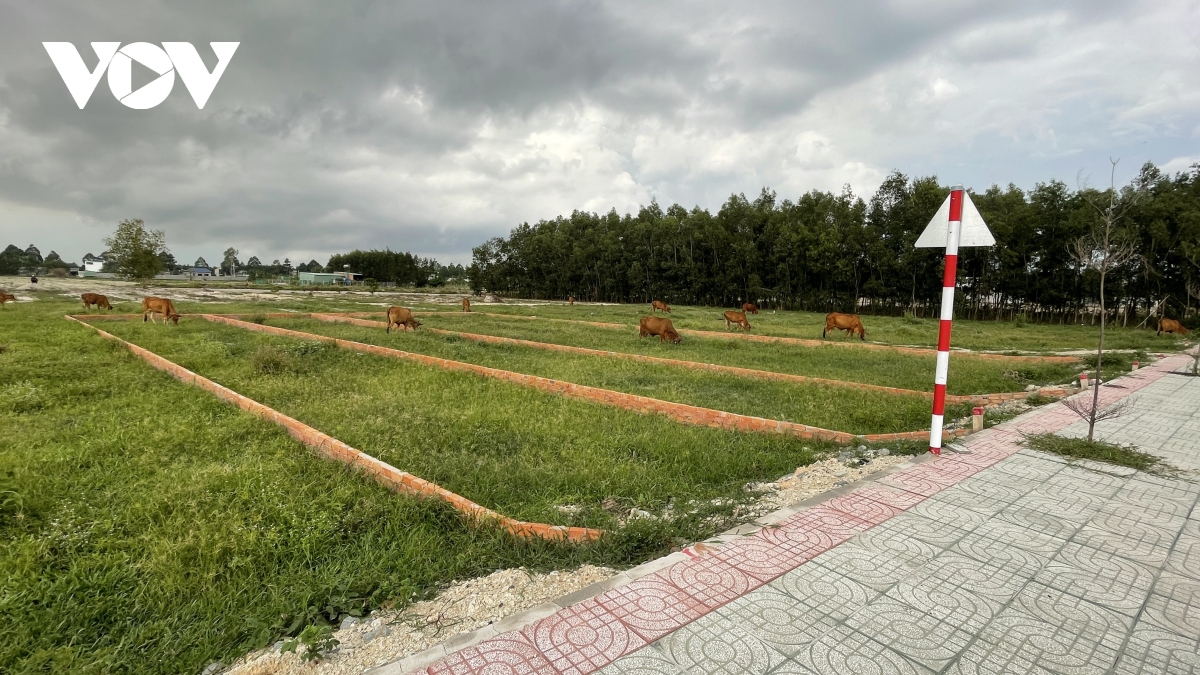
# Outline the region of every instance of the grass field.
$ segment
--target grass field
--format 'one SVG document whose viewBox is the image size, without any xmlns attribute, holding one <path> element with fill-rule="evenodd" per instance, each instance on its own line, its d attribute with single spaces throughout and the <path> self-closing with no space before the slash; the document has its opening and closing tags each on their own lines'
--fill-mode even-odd
<svg viewBox="0 0 1200 675">
<path fill-rule="evenodd" d="M 772 480 L 836 447 L 774 435 L 720 431 L 578 401 L 495 380 L 185 318 L 178 327 L 111 321 L 102 326 L 402 468 L 515 518 L 613 529 L 614 534 L 586 547 L 513 539 L 490 528 L 473 528 L 446 505 L 394 494 L 353 472 L 318 457 L 277 428 L 168 377 L 62 315 L 79 311 L 78 300 L 39 291 L 37 302 L 0 307 L 0 632 L 0 672 L 197 672 L 211 661 L 230 659 L 312 623 L 430 593 L 443 583 L 504 568 L 561 569 L 588 562 L 620 566 L 634 564 L 737 523 L 747 481 Z M 735 378 L 516 348 L 485 347 L 473 342 L 289 319 L 281 325 L 661 397 L 693 396 L 715 407 L 823 416 L 832 424 L 927 424 L 928 403 L 922 398 L 910 411 L 895 398 L 843 397 L 822 408 L 825 389 L 765 386 Z M 562 343 L 900 386 L 931 378 L 919 357 L 872 359 L 891 352 L 797 348 L 690 338 L 676 348 L 626 334 L 558 324 L 530 335 L 524 321 L 432 316 L 427 324 Z M 176 303 L 182 312 L 364 311 L 386 297 L 290 298 L 278 302 Z M 1047 350 L 1088 345 L 1056 328 L 961 323 L 959 333 L 981 332 L 980 342 L 1017 348 L 1008 334 L 1022 330 Z M 634 324 L 645 308 L 501 306 L 487 309 Z M 964 391 L 986 391 L 1007 378 L 1002 371 L 956 357 L 951 366 Z M 619 529 L 616 516 L 634 507 L 661 514 L 672 504 L 675 520 L 636 520 Z M 677 325 L 719 330 L 695 308 L 679 308 Z M 782 315 L 780 330 L 806 331 L 813 315 Z M 1033 371 L 1024 363 L 1021 376 L 1055 381 L 1063 365 Z M 919 452 L 923 444 L 891 444 L 893 452 Z M 565 503 L 583 507 L 571 516 L 554 508 Z M 770 327 L 766 314 L 754 322 L 757 333 Z"/>
<path fill-rule="evenodd" d="M 995 321 L 969 321 L 956 318 L 952 335 L 952 345 L 961 348 L 995 351 L 1016 350 L 1038 352 L 1094 348 L 1099 327 L 1087 325 L 1038 324 Z M 635 327 L 640 317 L 651 314 L 649 305 L 573 305 L 547 303 L 532 307 L 516 304 L 476 305 L 478 311 L 624 323 Z M 862 315 L 868 341 L 886 344 L 936 347 L 938 328 L 937 319 Z M 821 313 L 790 311 L 776 313 L 767 310 L 748 317 L 755 334 L 820 339 L 825 315 Z M 1110 349 L 1138 349 L 1148 351 L 1174 351 L 1182 341 L 1167 334 L 1156 337 L 1153 330 L 1111 327 L 1105 342 Z M 719 331 L 725 330 L 722 308 L 686 306 L 672 306 L 671 318 L 677 328 Z M 838 341 L 859 340 L 838 332 L 827 339 Z"/>
<path fill-rule="evenodd" d="M 934 355 L 921 355 L 882 350 L 834 346 L 814 347 L 746 341 L 731 337 L 727 339 L 688 336 L 679 344 L 660 343 L 657 338 L 638 339 L 636 329 L 613 329 L 562 322 L 540 322 L 475 315 L 441 313 L 419 317 L 427 327 L 621 352 L 865 383 L 922 391 L 931 390 L 935 361 Z M 947 390 L 952 394 L 975 394 L 1020 391 L 1030 384 L 1045 385 L 1071 381 L 1079 370 L 1077 364 L 1022 361 L 1006 362 L 975 357 L 968 354 L 955 354 L 950 363 L 951 375 Z"/>
</svg>

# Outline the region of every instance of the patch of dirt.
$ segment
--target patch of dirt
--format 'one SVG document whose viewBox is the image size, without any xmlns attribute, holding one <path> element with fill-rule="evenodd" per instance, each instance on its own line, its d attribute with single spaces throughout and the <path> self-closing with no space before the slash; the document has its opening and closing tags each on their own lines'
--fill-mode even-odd
<svg viewBox="0 0 1200 675">
<path fill-rule="evenodd" d="M 896 466 L 911 459 L 909 456 L 876 456 L 859 466 L 856 459 L 848 463 L 838 458 L 830 458 L 797 468 L 793 473 L 781 477 L 773 483 L 760 483 L 748 485 L 746 489 L 763 493 L 753 508 L 754 513 L 765 514 L 810 498 L 832 489 L 861 479 L 873 474 Z"/>
<path fill-rule="evenodd" d="M 368 669 L 414 654 L 462 633 L 468 632 L 613 576 L 617 571 L 607 568 L 585 565 L 573 571 L 531 574 L 520 568 L 497 571 L 487 576 L 453 584 L 433 600 L 417 603 L 401 611 L 380 610 L 360 621 L 346 620 L 335 635 L 340 645 L 317 664 L 307 664 L 295 653 L 281 653 L 282 641 L 270 648 L 250 653 L 225 672 L 234 675 L 323 675 L 360 673 Z"/>
</svg>

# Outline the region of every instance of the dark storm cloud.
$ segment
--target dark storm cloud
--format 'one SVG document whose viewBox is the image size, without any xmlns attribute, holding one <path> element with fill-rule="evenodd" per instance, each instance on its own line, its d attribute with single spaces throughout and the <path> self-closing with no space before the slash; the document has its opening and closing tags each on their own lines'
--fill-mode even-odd
<svg viewBox="0 0 1200 675">
<path fill-rule="evenodd" d="M 1014 71 L 1048 59 L 1056 46 L 1139 13 L 1129 2 L 940 2 L 808 3 L 474 2 L 32 3 L 0 2 L 0 229 L 36 230 L 29 222 L 43 222 L 50 244 L 92 238 L 122 218 L 139 217 L 166 230 L 175 249 L 212 251 L 232 244 L 265 257 L 318 257 L 353 246 L 387 246 L 462 259 L 472 245 L 519 222 L 575 209 L 628 209 L 655 197 L 714 207 L 723 195 L 771 184 L 784 189 L 824 188 L 850 180 L 868 190 L 884 169 L 929 163 L 907 145 L 932 108 L 977 96 L 971 85 L 998 74 L 989 66 L 1011 62 Z M 77 110 L 40 42 L 71 41 L 92 67 L 92 40 L 193 42 L 210 69 L 216 63 L 207 41 L 242 42 L 205 109 L 198 111 L 179 80 L 167 101 L 150 111 L 127 110 L 101 81 L 85 110 Z M 1006 138 L 1037 137 L 1042 146 L 1063 142 L 1063 133 L 992 121 L 982 124 L 989 153 Z M 1059 90 L 1085 89 L 1099 101 L 1137 104 L 1122 83 L 1061 81 Z M 996 118 L 1012 119 L 1024 93 L 1012 82 L 1011 91 L 987 90 Z M 1196 116 L 1175 106 L 1175 135 L 1191 135 Z M 1196 9 L 1180 4 L 1180 30 Z"/>
</svg>

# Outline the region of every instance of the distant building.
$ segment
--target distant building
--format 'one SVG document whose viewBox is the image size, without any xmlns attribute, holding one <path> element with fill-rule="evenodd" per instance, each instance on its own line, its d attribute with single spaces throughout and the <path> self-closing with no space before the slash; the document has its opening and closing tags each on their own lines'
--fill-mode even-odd
<svg viewBox="0 0 1200 675">
<path fill-rule="evenodd" d="M 343 284 L 345 280 L 345 273 L 303 272 L 298 272 L 298 280 L 300 285 L 324 285 Z"/>
<path fill-rule="evenodd" d="M 213 276 L 213 272 L 211 269 L 204 267 L 192 267 L 189 271 L 189 275 L 196 277 L 209 277 Z"/>
<path fill-rule="evenodd" d="M 85 272 L 100 272 L 105 264 L 105 260 L 99 258 L 95 258 L 90 260 L 86 260 L 83 268 Z"/>
</svg>

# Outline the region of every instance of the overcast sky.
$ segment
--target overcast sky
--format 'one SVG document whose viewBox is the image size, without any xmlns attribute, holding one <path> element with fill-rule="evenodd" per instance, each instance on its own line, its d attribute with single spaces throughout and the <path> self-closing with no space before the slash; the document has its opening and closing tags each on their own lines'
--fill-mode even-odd
<svg viewBox="0 0 1200 675">
<path fill-rule="evenodd" d="M 326 260 L 329 254 L 357 247 L 408 250 L 449 262 L 468 262 L 471 247 L 520 223 L 581 210 L 631 212 L 651 200 L 716 209 L 733 192 L 755 196 L 764 185 L 791 199 L 813 188 L 871 193 L 891 169 L 984 189 L 993 182 L 1028 187 L 1055 178 L 1073 186 L 1081 170 L 1103 183 L 1110 155 L 1121 157 L 1119 178 L 1126 181 L 1145 160 L 1177 172 L 1200 160 L 1200 2 L 1169 0 L 800 2 L 379 2 L 294 0 L 165 3 L 122 0 L 101 3 L 0 0 L 0 245 L 32 243 L 74 261 L 103 249 L 101 239 L 126 217 L 166 230 L 168 245 L 181 261 L 218 258 L 228 245 L 263 259 Z M 178 77 L 170 97 L 155 109 L 133 110 L 117 102 L 103 78 L 85 109 L 78 109 L 41 42 L 72 41 L 90 68 L 97 64 L 91 41 L 193 42 L 210 69 L 217 62 L 208 41 L 242 43 L 203 110 L 199 110 Z M 134 69 L 134 89 L 152 79 Z"/>
</svg>

